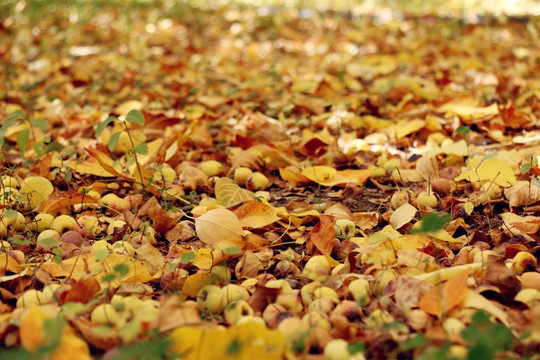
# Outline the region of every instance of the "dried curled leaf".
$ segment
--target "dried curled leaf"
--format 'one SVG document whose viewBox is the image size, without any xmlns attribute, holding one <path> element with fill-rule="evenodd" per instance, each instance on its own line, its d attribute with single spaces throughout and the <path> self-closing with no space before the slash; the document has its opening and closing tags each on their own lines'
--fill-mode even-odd
<svg viewBox="0 0 540 360">
<path fill-rule="evenodd" d="M 510 207 L 516 207 L 526 205 L 530 205 L 540 201 L 540 187 L 534 182 L 521 181 L 511 187 L 504 190 L 504 193 L 509 202 Z"/>
</svg>

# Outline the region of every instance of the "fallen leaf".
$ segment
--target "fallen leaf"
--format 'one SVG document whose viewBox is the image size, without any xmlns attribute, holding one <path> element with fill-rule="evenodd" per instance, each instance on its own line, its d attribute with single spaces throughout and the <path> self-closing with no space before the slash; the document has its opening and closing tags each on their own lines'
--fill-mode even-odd
<svg viewBox="0 0 540 360">
<path fill-rule="evenodd" d="M 232 211 L 222 208 L 217 208 L 207 212 L 195 220 L 197 235 L 201 241 L 207 244 L 216 244 L 225 238 L 237 235 L 243 235 L 243 231 L 242 226 L 237 216 Z"/>
<path fill-rule="evenodd" d="M 321 215 L 320 220 L 312 229 L 308 236 L 308 241 L 311 241 L 314 246 L 324 255 L 331 255 L 336 239 L 334 227 L 335 219 L 331 216 L 325 215 Z"/>
<path fill-rule="evenodd" d="M 512 168 L 508 164 L 497 158 L 493 157 L 481 162 L 476 169 L 471 169 L 463 171 L 459 176 L 454 179 L 456 181 L 466 180 L 471 181 L 491 181 L 502 187 L 509 187 L 516 184 L 517 181 Z"/>
<path fill-rule="evenodd" d="M 249 200 L 254 198 L 254 193 L 248 190 L 242 188 L 235 183 L 232 179 L 228 178 L 218 178 L 215 183 L 215 191 L 217 203 L 222 206 L 227 206 L 244 201 L 245 200 Z"/>
<path fill-rule="evenodd" d="M 510 207 L 515 207 L 534 204 L 540 201 L 540 187 L 534 182 L 520 181 L 512 186 L 504 190 L 504 193 L 509 202 Z"/>
<path fill-rule="evenodd" d="M 232 210 L 240 222 L 242 227 L 259 228 L 269 225 L 281 219 L 277 215 L 276 209 L 268 205 L 256 200 L 247 200 L 242 202 L 242 204 Z"/>
<path fill-rule="evenodd" d="M 92 203 L 95 204 L 99 204 L 99 201 L 91 196 L 82 193 L 71 191 L 65 191 L 50 196 L 43 202 L 39 208 L 40 213 L 48 213 L 53 215 L 57 215 L 68 209 L 70 207 L 74 205 L 81 204 L 88 204 Z"/>
<path fill-rule="evenodd" d="M 464 271 L 459 275 L 449 280 L 444 284 L 440 286 L 436 286 L 424 293 L 418 304 L 419 308 L 429 314 L 441 317 L 462 303 L 467 293 L 467 279 L 469 275 L 469 271 Z"/>
<path fill-rule="evenodd" d="M 406 202 L 393 212 L 390 218 L 389 222 L 396 230 L 409 223 L 413 220 L 415 216 L 418 211 L 414 206 Z"/>
</svg>

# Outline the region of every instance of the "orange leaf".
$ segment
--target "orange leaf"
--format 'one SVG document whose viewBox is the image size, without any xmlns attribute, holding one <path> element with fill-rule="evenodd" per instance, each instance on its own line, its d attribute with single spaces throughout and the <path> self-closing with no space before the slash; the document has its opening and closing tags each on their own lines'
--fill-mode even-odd
<svg viewBox="0 0 540 360">
<path fill-rule="evenodd" d="M 59 301 L 63 304 L 69 302 L 77 302 L 86 303 L 93 299 L 94 295 L 100 291 L 101 287 L 95 278 L 91 277 L 81 279 L 72 284 L 71 289 L 61 294 Z"/>
<path fill-rule="evenodd" d="M 271 224 L 280 219 L 277 215 L 277 211 L 272 207 L 261 202 L 256 200 L 248 200 L 243 202 L 240 206 L 233 210 L 236 215 L 240 221 L 243 227 L 260 228 L 265 226 Z"/>
<path fill-rule="evenodd" d="M 43 213 L 48 213 L 54 215 L 56 215 L 66 208 L 77 204 L 88 203 L 100 203 L 97 199 L 85 194 L 72 191 L 66 191 L 61 193 L 49 196 L 49 198 L 42 203 L 39 211 Z"/>
<path fill-rule="evenodd" d="M 97 161 L 105 170 L 111 174 L 123 179 L 130 181 L 134 181 L 134 179 L 118 172 L 113 166 L 113 160 L 106 154 L 98 150 L 88 149 L 90 148 L 85 148 L 89 155 Z"/>
<path fill-rule="evenodd" d="M 19 327 L 19 338 L 24 348 L 31 352 L 35 352 L 46 343 L 46 338 L 43 332 L 43 325 L 45 321 L 52 318 L 51 316 L 36 306 L 32 306 L 23 317 Z"/>
<path fill-rule="evenodd" d="M 467 279 L 469 275 L 469 271 L 464 271 L 462 274 L 450 280 L 441 287 L 435 287 L 426 292 L 422 297 L 419 303 L 419 308 L 429 314 L 438 316 L 440 317 L 462 303 L 465 297 L 467 290 Z"/>
<path fill-rule="evenodd" d="M 323 255 L 330 255 L 334 247 L 336 239 L 334 227 L 334 216 L 322 215 L 320 217 L 320 221 L 312 230 L 309 235 L 309 239 L 315 246 Z"/>
</svg>

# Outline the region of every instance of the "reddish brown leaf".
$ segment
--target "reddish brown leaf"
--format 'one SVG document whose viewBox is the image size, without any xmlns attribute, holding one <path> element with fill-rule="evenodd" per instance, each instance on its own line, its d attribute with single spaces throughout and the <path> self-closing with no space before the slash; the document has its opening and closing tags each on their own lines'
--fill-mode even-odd
<svg viewBox="0 0 540 360">
<path fill-rule="evenodd" d="M 324 255 L 331 255 L 336 239 L 334 227 L 334 223 L 335 221 L 333 216 L 321 215 L 320 217 L 320 221 L 312 230 L 309 235 L 308 241 L 311 241 L 320 252 Z"/>
<path fill-rule="evenodd" d="M 40 212 L 44 213 L 48 213 L 54 215 L 58 214 L 69 207 L 77 204 L 88 203 L 99 203 L 99 201 L 91 196 L 85 194 L 72 191 L 60 192 L 62 193 L 53 194 L 46 199 L 40 206 Z"/>
</svg>

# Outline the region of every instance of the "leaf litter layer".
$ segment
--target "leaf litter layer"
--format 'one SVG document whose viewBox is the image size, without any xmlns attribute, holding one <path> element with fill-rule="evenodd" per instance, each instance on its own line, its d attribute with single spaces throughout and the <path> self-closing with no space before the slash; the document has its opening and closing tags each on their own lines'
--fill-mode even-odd
<svg viewBox="0 0 540 360">
<path fill-rule="evenodd" d="M 317 358 L 340 359 L 387 358 L 520 358 L 540 351 L 539 197 L 539 139 L 538 24 L 535 19 L 502 22 L 487 18 L 479 23 L 433 17 L 355 17 L 348 14 L 270 7 L 225 7 L 203 10 L 183 5 L 134 3 L 128 10 L 110 5 L 90 14 L 80 9 L 58 9 L 41 17 L 31 16 L 34 3 L 19 3 L 0 24 L 0 54 L 3 65 L 0 132 L 2 179 L 0 278 L 1 358 L 176 358 Z"/>
</svg>

